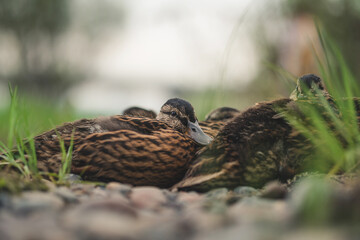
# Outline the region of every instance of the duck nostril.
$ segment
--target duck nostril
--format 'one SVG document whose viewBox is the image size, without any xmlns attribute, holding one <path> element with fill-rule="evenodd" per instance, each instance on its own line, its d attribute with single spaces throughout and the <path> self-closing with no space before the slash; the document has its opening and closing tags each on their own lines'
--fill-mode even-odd
<svg viewBox="0 0 360 240">
<path fill-rule="evenodd" d="M 191 128 L 192 131 L 195 132 L 197 131 L 196 128 Z"/>
</svg>

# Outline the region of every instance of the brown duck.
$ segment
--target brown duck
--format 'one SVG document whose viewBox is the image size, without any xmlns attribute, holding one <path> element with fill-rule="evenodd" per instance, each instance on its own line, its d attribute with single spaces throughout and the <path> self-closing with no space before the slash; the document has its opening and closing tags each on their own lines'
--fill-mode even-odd
<svg viewBox="0 0 360 240">
<path fill-rule="evenodd" d="M 221 107 L 212 111 L 205 117 L 205 121 L 199 121 L 200 126 L 204 132 L 206 134 L 214 138 L 217 134 L 219 132 L 220 128 L 224 126 L 226 122 L 232 118 L 236 115 L 240 113 L 240 111 L 234 108 L 228 107 Z M 136 107 L 130 107 L 123 111 L 123 115 L 125 115 L 135 117 L 146 117 L 155 119 L 156 117 L 156 113 L 150 110 L 134 106 Z"/>
<path fill-rule="evenodd" d="M 199 122 L 199 124 L 205 133 L 209 135 L 214 138 L 218 133 L 221 128 L 232 118 L 240 113 L 240 111 L 234 108 L 226 107 L 221 107 L 212 111 L 206 116 L 205 121 L 203 121 Z"/>
<path fill-rule="evenodd" d="M 155 119 L 157 115 L 156 114 L 154 111 L 145 109 L 140 107 L 129 107 L 123 111 L 123 115 L 134 117 L 145 117 L 153 119 Z"/>
<path fill-rule="evenodd" d="M 84 180 L 106 181 L 117 181 L 134 185 L 151 185 L 161 187 L 168 187 L 181 180 L 196 152 L 201 146 L 209 143 L 212 139 L 203 132 L 198 123 L 193 107 L 185 100 L 175 98 L 167 101 L 162 107 L 156 119 L 121 116 L 102 117 L 94 119 L 84 119 L 63 125 L 52 130 L 35 137 L 35 144 L 38 161 L 38 167 L 40 171 L 51 172 L 57 172 L 61 165 L 61 156 L 59 144 L 59 137 L 63 139 L 68 147 L 73 134 L 74 146 L 71 169 L 71 173 L 80 174 Z"/>
<path fill-rule="evenodd" d="M 241 185 L 260 187 L 270 180 L 289 177 L 297 172 L 303 164 L 304 160 L 311 152 L 312 145 L 297 131 L 288 124 L 279 111 L 296 111 L 295 100 L 299 101 L 304 95 L 303 87 L 309 88 L 311 93 L 317 93 L 316 88 L 320 90 L 324 95 L 328 95 L 320 79 L 314 75 L 305 75 L 298 80 L 298 84 L 291 97 L 268 102 L 259 103 L 245 111 L 229 121 L 220 131 L 214 140 L 200 151 L 187 172 L 183 180 L 174 186 L 175 189 L 186 190 L 207 191 L 214 188 L 223 187 L 232 188 Z"/>
</svg>

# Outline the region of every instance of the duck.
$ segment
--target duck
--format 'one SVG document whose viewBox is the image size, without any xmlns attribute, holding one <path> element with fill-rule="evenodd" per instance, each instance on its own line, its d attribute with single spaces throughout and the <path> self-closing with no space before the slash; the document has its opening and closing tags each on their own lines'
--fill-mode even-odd
<svg viewBox="0 0 360 240">
<path fill-rule="evenodd" d="M 199 121 L 200 126 L 204 132 L 206 134 L 213 138 L 216 136 L 220 129 L 224 126 L 227 121 L 239 113 L 241 112 L 235 108 L 227 107 L 220 107 L 213 110 L 205 116 L 205 121 Z M 154 111 L 145 109 L 137 106 L 132 106 L 134 107 L 130 107 L 123 111 L 123 115 L 138 117 L 146 117 L 154 119 L 156 118 L 156 114 Z"/>
<path fill-rule="evenodd" d="M 136 186 L 143 185 L 162 187 L 169 187 L 181 180 L 196 153 L 202 146 L 210 143 L 213 139 L 205 134 L 199 125 L 194 109 L 190 103 L 180 98 L 172 98 L 165 102 L 155 119 L 144 117 L 135 117 L 119 115 L 89 119 L 83 119 L 63 125 L 39 135 L 34 138 L 39 171 L 57 173 L 60 169 L 62 156 L 59 145 L 59 139 L 63 139 L 67 148 L 73 142 L 71 173 L 80 174 L 83 180 L 108 182 L 116 181 Z"/>
<path fill-rule="evenodd" d="M 124 110 L 122 114 L 123 115 L 134 117 L 144 117 L 154 119 L 156 118 L 157 114 L 152 110 L 145 109 L 140 107 L 134 106 L 135 107 L 130 107 Z"/>
<path fill-rule="evenodd" d="M 241 112 L 237 109 L 230 107 L 220 107 L 213 110 L 205 116 L 205 121 L 226 121 L 232 118 L 240 113 Z"/>
<path fill-rule="evenodd" d="M 319 77 L 312 74 L 302 76 L 298 79 L 296 88 L 292 93 L 289 98 L 283 98 L 272 101 L 261 102 L 256 104 L 228 121 L 211 143 L 198 152 L 185 175 L 184 179 L 172 187 L 173 190 L 194 191 L 205 192 L 215 188 L 225 187 L 230 189 L 239 186 L 250 186 L 259 188 L 269 181 L 277 179 L 286 179 L 290 178 L 299 172 L 312 151 L 312 144 L 298 131 L 289 124 L 282 113 L 286 111 L 296 113 L 297 111 L 296 102 L 306 100 L 306 94 L 319 94 L 330 97 Z M 306 87 L 310 91 L 305 91 Z"/>
<path fill-rule="evenodd" d="M 199 124 L 205 133 L 213 138 L 217 135 L 219 131 L 226 123 L 228 121 L 240 113 L 240 111 L 234 108 L 228 107 L 220 107 L 213 110 L 205 116 L 205 120 L 204 121 L 200 121 Z"/>
</svg>

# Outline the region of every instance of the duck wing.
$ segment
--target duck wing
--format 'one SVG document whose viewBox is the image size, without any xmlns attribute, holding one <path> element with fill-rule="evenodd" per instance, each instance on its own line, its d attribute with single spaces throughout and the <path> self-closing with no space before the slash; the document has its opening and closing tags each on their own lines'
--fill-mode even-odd
<svg viewBox="0 0 360 240">
<path fill-rule="evenodd" d="M 204 133 L 211 136 L 213 138 L 217 135 L 220 130 L 226 123 L 225 121 L 200 121 L 199 124 Z"/>
<path fill-rule="evenodd" d="M 182 179 L 199 146 L 195 141 L 183 134 L 171 129 L 162 129 L 149 134 L 140 133 L 130 130 L 122 130 L 100 133 L 94 133 L 83 139 L 75 149 L 73 153 L 71 172 L 77 174 L 81 175 L 83 179 L 88 180 L 109 182 L 110 181 L 117 181 L 134 185 L 150 185 L 164 188 L 169 187 Z M 44 171 L 57 172 L 60 166 L 59 155 L 51 158 L 42 166 Z"/>
<path fill-rule="evenodd" d="M 140 133 L 149 134 L 160 129 L 172 129 L 167 124 L 154 119 L 142 118 L 138 118 L 126 116 L 116 115 L 117 116 L 101 117 L 94 119 L 82 119 L 74 122 L 66 123 L 49 131 L 35 137 L 35 145 L 38 160 L 45 160 L 61 152 L 59 142 L 59 138 L 63 140 L 66 148 L 70 146 L 71 139 L 73 139 L 75 150 L 82 140 L 88 136 L 95 133 L 102 133 L 120 130 L 129 130 Z"/>
</svg>

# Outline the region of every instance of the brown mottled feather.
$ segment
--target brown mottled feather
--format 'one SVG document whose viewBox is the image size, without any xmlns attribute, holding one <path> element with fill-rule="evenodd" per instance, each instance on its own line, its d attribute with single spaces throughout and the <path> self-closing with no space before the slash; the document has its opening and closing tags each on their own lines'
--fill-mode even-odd
<svg viewBox="0 0 360 240">
<path fill-rule="evenodd" d="M 122 130 L 109 133 L 100 133 L 94 134 L 84 139 L 85 144 L 81 144 L 74 153 L 72 168 L 72 172 L 79 174 L 84 171 L 83 178 L 90 180 L 113 181 L 118 181 L 135 185 L 152 185 L 160 187 L 169 187 L 180 180 L 184 175 L 190 162 L 198 149 L 198 145 L 193 140 L 182 134 L 171 129 L 166 129 L 154 132 L 152 135 L 143 134 L 131 131 L 126 131 Z"/>
<path fill-rule="evenodd" d="M 125 116 L 114 116 L 111 120 L 112 123 L 117 122 L 125 129 L 116 131 L 107 131 L 107 125 L 102 122 L 97 121 L 100 126 L 95 133 L 89 134 L 90 130 L 88 128 L 84 137 L 83 128 L 78 128 L 78 124 L 67 124 L 57 128 L 57 132 L 61 132 L 61 136 L 68 147 L 71 139 L 71 133 L 70 126 L 75 127 L 73 159 L 72 162 L 72 173 L 81 174 L 83 178 L 88 180 L 109 181 L 119 181 L 136 185 L 153 185 L 161 187 L 169 187 L 181 179 L 185 172 L 189 163 L 192 159 L 199 147 L 197 143 L 187 136 L 173 129 L 165 123 L 153 119 L 141 118 L 136 118 Z M 35 138 L 39 170 L 47 172 L 57 172 L 61 164 L 61 156 L 58 138 L 54 129 Z"/>
<path fill-rule="evenodd" d="M 304 107 L 310 105 L 318 107 L 325 120 L 329 117 L 317 97 L 318 92 L 314 90 L 314 86 L 318 88 L 336 112 L 336 107 L 334 101 L 326 91 L 320 79 L 314 75 L 306 75 L 299 79 L 297 87 L 292 95 L 293 99 L 282 99 L 269 102 L 263 102 L 255 105 L 231 120 L 220 130 L 214 141 L 200 151 L 181 182 L 175 185 L 174 188 L 185 190 L 207 191 L 213 188 L 224 187 L 232 188 L 241 185 L 260 187 L 270 180 L 281 178 L 287 178 L 299 172 L 311 158 L 307 158 L 313 153 L 314 146 L 285 120 L 283 110 L 305 121 L 310 121 L 299 110 L 299 106 Z M 300 86 L 310 88 L 310 95 L 306 95 Z M 359 105 L 355 100 L 357 111 Z M 330 122 L 329 128 L 333 128 Z"/>
<path fill-rule="evenodd" d="M 156 117 L 156 113 L 154 111 L 145 109 L 144 108 L 136 107 L 129 107 L 123 111 L 123 115 L 134 117 L 145 117 L 155 119 Z"/>
<path fill-rule="evenodd" d="M 197 157 L 188 170 L 183 181 L 176 185 L 175 188 L 186 190 L 207 191 L 213 188 L 222 187 L 232 188 L 241 185 L 247 185 L 257 187 L 261 186 L 269 180 L 274 179 L 278 177 L 281 163 L 279 155 L 283 155 L 287 150 L 287 141 L 286 137 L 291 133 L 292 129 L 283 118 L 274 119 L 273 116 L 277 114 L 277 108 L 285 107 L 292 100 L 288 99 L 282 99 L 270 102 L 264 102 L 249 109 L 233 119 L 224 126 L 212 143 L 200 151 Z"/>
<path fill-rule="evenodd" d="M 203 121 L 199 122 L 199 124 L 200 126 L 206 134 L 209 135 L 214 138 L 218 133 L 219 131 L 226 123 L 225 121 Z"/>
<path fill-rule="evenodd" d="M 228 107 L 221 107 L 212 111 L 208 114 L 207 115 L 205 121 L 203 121 L 199 122 L 199 124 L 205 133 L 209 135 L 214 138 L 218 133 L 221 128 L 230 120 L 239 114 L 240 114 L 240 111 L 236 109 Z"/>
<path fill-rule="evenodd" d="M 174 98 L 167 101 L 160 110 L 159 120 L 142 117 L 119 116 L 103 117 L 95 119 L 83 119 L 72 123 L 68 123 L 35 137 L 35 144 L 39 170 L 46 172 L 58 172 L 61 165 L 61 155 L 59 143 L 59 137 L 64 140 L 65 146 L 69 147 L 72 138 L 74 142 L 71 172 L 79 174 L 86 180 L 105 181 L 118 181 L 135 185 L 152 185 L 160 187 L 169 187 L 181 179 L 200 146 L 195 140 L 202 142 L 209 139 L 198 126 L 194 110 L 191 104 L 181 99 Z M 198 134 L 192 137 L 187 131 L 194 131 Z"/>
<path fill-rule="evenodd" d="M 205 121 L 224 121 L 228 120 L 232 118 L 240 113 L 240 111 L 234 108 L 228 107 L 221 107 L 212 111 L 206 115 Z"/>
</svg>

